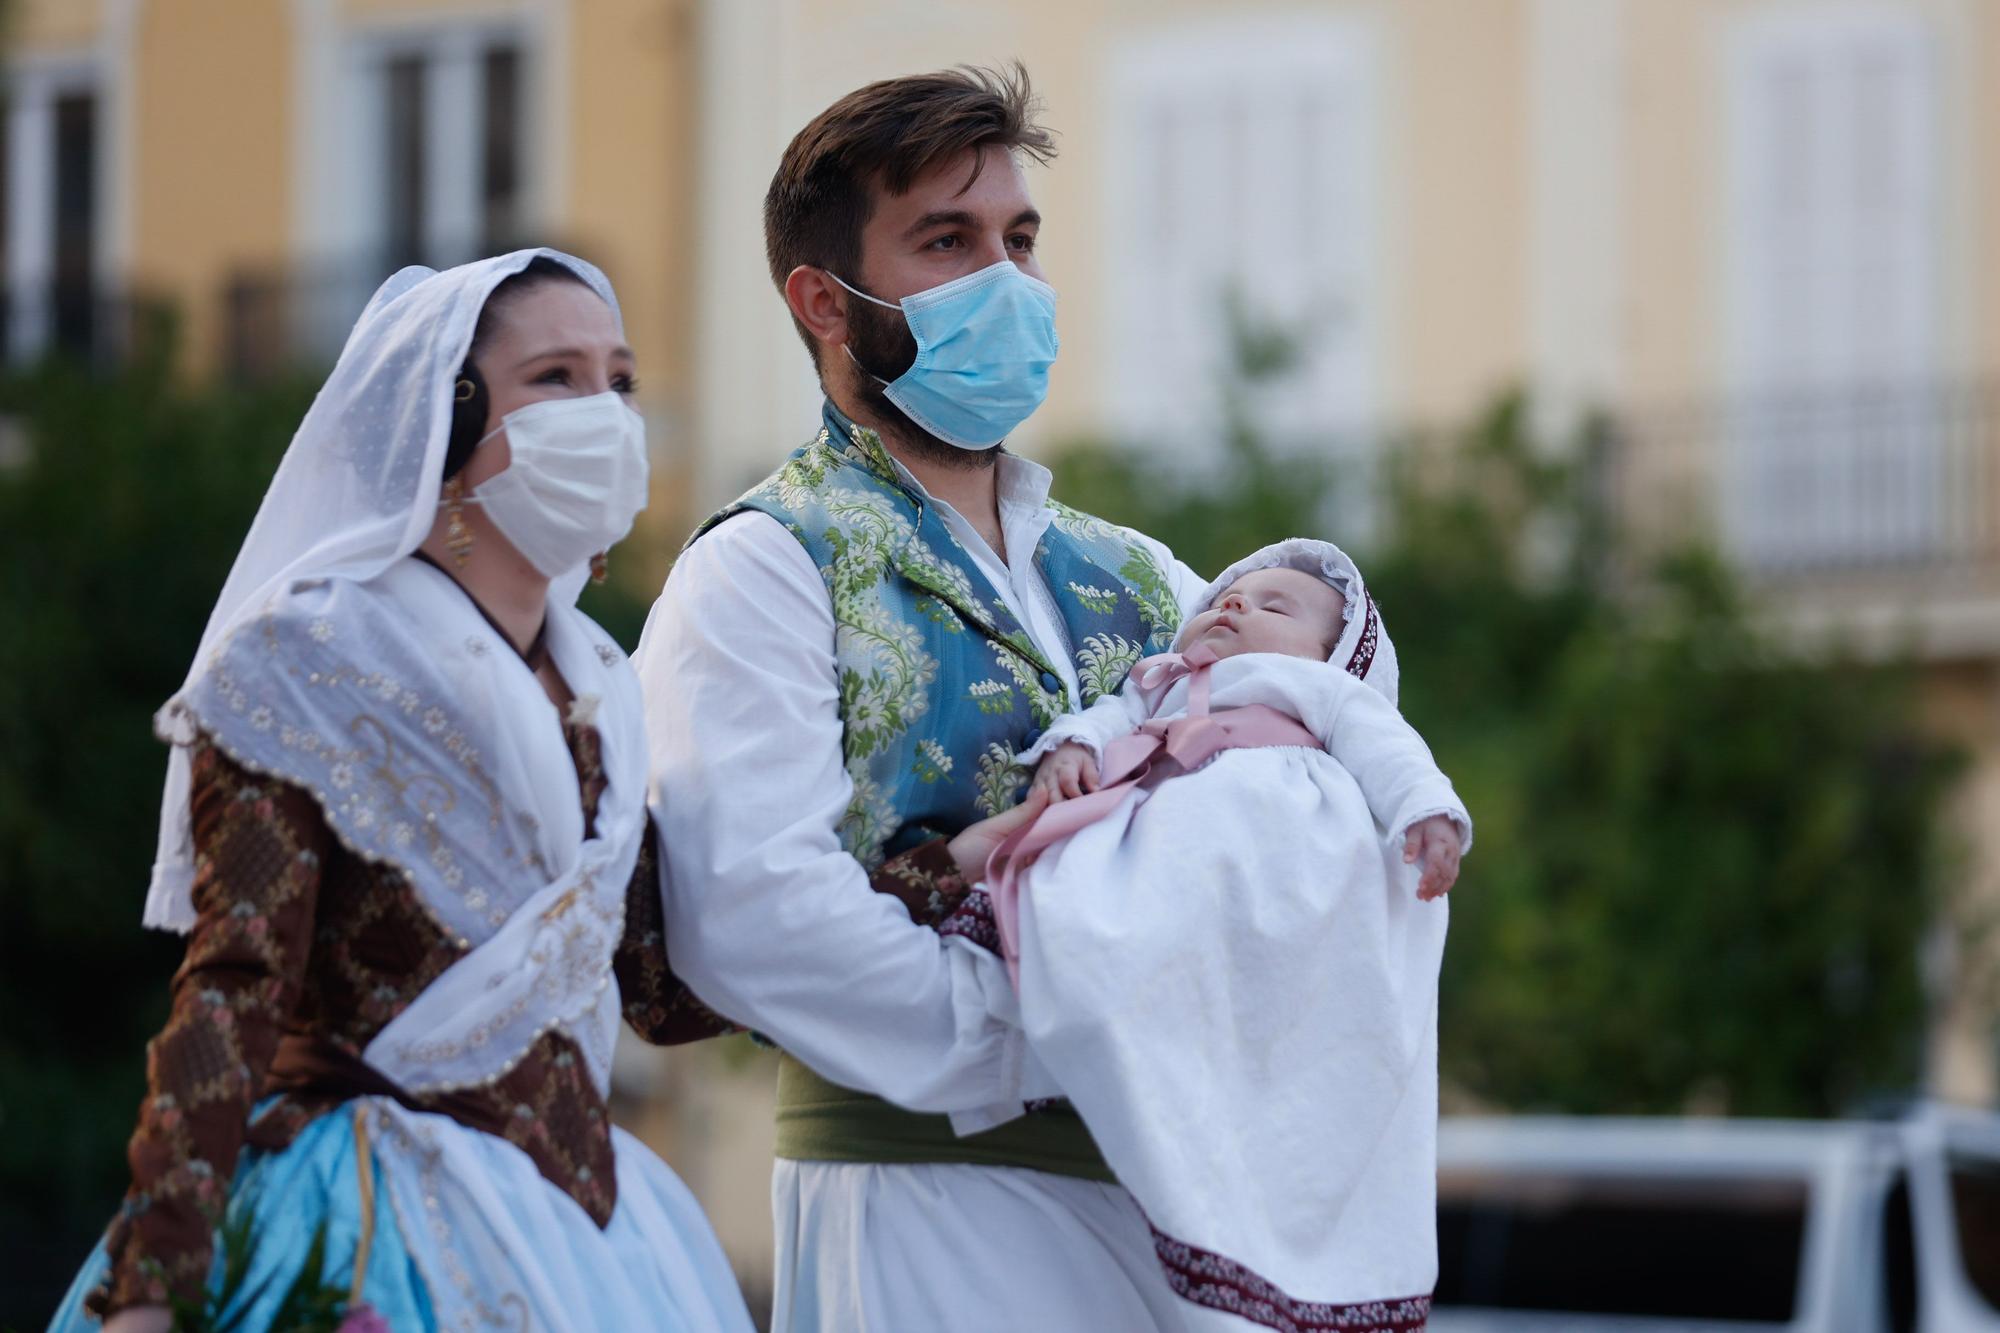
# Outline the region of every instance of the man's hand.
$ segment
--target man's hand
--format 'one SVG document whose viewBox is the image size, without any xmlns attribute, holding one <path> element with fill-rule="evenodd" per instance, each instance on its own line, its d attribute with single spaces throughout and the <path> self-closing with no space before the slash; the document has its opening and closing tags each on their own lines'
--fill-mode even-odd
<svg viewBox="0 0 2000 1333">
<path fill-rule="evenodd" d="M 968 883 L 976 883 L 984 877 L 986 865 L 992 853 L 1008 836 L 1040 814 L 1049 804 L 1049 796 L 1037 785 L 1015 808 L 969 826 L 947 844 L 960 873 Z"/>
<path fill-rule="evenodd" d="M 1412 825 L 1406 835 L 1403 857 L 1406 864 L 1421 864 L 1422 870 L 1417 892 L 1420 900 L 1429 901 L 1444 896 L 1454 884 L 1458 876 L 1462 850 L 1457 825 L 1446 815 L 1434 815 Z"/>
<path fill-rule="evenodd" d="M 1033 781 L 1033 790 L 1044 794 L 1048 801 L 1055 802 L 1080 796 L 1096 790 L 1099 784 L 1097 761 L 1087 746 L 1077 742 L 1064 742 L 1042 759 Z"/>
</svg>

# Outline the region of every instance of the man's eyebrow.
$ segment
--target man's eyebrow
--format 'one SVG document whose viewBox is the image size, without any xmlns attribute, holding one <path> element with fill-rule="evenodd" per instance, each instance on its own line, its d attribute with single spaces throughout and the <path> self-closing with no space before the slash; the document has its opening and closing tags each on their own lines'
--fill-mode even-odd
<svg viewBox="0 0 2000 1333">
<path fill-rule="evenodd" d="M 979 220 L 972 212 L 965 210 L 936 210 L 922 215 L 902 234 L 907 240 L 934 228 L 945 226 L 976 228 Z M 1044 219 L 1037 209 L 1029 208 L 1017 214 L 1006 225 L 1007 230 L 1028 226 L 1039 227 Z"/>
<path fill-rule="evenodd" d="M 971 212 L 964 210 L 937 210 L 922 215 L 902 234 L 906 240 L 922 232 L 941 226 L 974 227 L 978 221 Z"/>
</svg>

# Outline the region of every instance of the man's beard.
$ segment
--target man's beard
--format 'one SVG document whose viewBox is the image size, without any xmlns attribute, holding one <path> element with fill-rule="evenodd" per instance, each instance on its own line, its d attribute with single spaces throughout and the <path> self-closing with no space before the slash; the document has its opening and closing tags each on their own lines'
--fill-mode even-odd
<svg viewBox="0 0 2000 1333">
<path fill-rule="evenodd" d="M 908 454 L 939 467 L 970 470 L 994 467 L 1003 449 L 999 443 L 982 449 L 966 449 L 936 437 L 913 420 L 886 396 L 884 381 L 892 382 L 911 367 L 918 353 L 917 344 L 901 314 L 857 300 L 849 304 L 847 349 L 857 367 L 856 387 L 859 398 L 893 438 Z"/>
</svg>

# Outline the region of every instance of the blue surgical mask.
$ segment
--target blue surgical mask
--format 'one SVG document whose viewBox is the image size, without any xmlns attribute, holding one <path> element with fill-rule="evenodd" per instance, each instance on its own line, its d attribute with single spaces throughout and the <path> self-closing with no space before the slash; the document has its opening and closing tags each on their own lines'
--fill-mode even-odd
<svg viewBox="0 0 2000 1333">
<path fill-rule="evenodd" d="M 911 367 L 892 382 L 861 368 L 884 387 L 884 396 L 927 432 L 958 447 L 978 451 L 998 444 L 1041 405 L 1047 393 L 1048 373 L 1060 345 L 1054 326 L 1056 294 L 1051 286 L 1025 274 L 1013 261 L 1003 259 L 984 269 L 891 303 L 861 292 L 830 272 L 829 276 L 854 295 L 902 313 L 919 349 Z"/>
</svg>

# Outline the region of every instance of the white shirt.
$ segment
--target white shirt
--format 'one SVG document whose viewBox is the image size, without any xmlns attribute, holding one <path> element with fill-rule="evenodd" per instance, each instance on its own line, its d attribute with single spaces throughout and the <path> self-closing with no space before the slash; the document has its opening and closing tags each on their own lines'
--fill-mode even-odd
<svg viewBox="0 0 2000 1333">
<path fill-rule="evenodd" d="M 675 972 L 716 1011 L 763 1033 L 823 1076 L 915 1110 L 943 1113 L 1060 1093 L 1027 1054 L 1013 990 L 1001 959 L 968 942 L 913 923 L 900 903 L 871 889 L 865 869 L 843 850 L 836 830 L 853 794 L 843 757 L 832 598 L 809 553 L 777 520 L 753 510 L 722 522 L 681 555 L 649 617 L 634 661 L 645 697 L 655 816 L 661 832 L 668 950 Z M 1007 558 L 1003 561 L 961 516 L 900 473 L 930 504 L 1063 678 L 1074 706 L 1079 684 L 1053 596 L 1032 557 L 1050 520 L 1048 470 L 1023 459 L 1003 455 L 996 480 Z M 1184 610 L 1206 583 L 1156 542 L 1139 538 L 1161 564 Z"/>
</svg>

